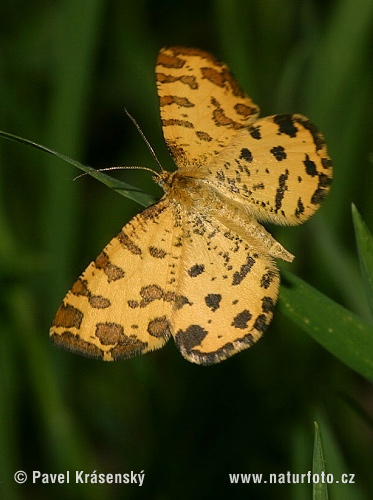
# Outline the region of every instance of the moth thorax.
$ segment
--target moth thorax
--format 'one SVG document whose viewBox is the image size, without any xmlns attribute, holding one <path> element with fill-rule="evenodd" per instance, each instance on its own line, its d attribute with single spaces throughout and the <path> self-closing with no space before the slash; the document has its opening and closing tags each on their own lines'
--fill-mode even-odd
<svg viewBox="0 0 373 500">
<path fill-rule="evenodd" d="M 210 202 L 208 201 L 211 197 L 210 189 L 205 186 L 200 180 L 186 175 L 177 171 L 172 173 L 167 178 L 163 187 L 169 198 L 185 208 L 190 209 L 201 205 L 204 206 Z"/>
</svg>

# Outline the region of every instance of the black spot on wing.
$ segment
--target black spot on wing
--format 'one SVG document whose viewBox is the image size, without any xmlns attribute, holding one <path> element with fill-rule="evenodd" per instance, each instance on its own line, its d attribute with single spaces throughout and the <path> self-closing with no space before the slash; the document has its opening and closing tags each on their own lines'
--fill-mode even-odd
<svg viewBox="0 0 373 500">
<path fill-rule="evenodd" d="M 297 207 L 295 211 L 295 215 L 298 217 L 304 213 L 305 208 L 303 203 L 301 199 L 302 198 L 298 198 Z"/>
<path fill-rule="evenodd" d="M 323 168 L 326 169 L 328 169 L 332 167 L 332 161 L 328 158 L 323 157 L 321 160 Z"/>
<path fill-rule="evenodd" d="M 205 301 L 207 306 L 214 312 L 219 309 L 222 296 L 219 294 L 209 294 L 205 296 Z"/>
<path fill-rule="evenodd" d="M 286 182 L 288 178 L 290 172 L 286 169 L 284 174 L 279 175 L 279 186 L 276 191 L 275 204 L 276 209 L 277 211 L 281 208 L 282 204 L 282 201 L 284 197 L 285 192 L 288 188 Z"/>
<path fill-rule="evenodd" d="M 181 351 L 185 351 L 188 353 L 195 347 L 201 344 L 201 343 L 208 333 L 205 329 L 198 325 L 191 325 L 185 330 L 180 330 L 176 333 L 175 337 L 175 341 L 177 345 Z"/>
<path fill-rule="evenodd" d="M 167 256 L 167 252 L 160 248 L 158 248 L 154 246 L 150 246 L 149 248 L 149 252 L 152 257 L 162 259 L 166 257 Z"/>
<path fill-rule="evenodd" d="M 319 187 L 321 187 L 325 188 L 329 187 L 332 181 L 332 178 L 322 173 L 320 173 L 319 176 Z"/>
<path fill-rule="evenodd" d="M 267 317 L 265 314 L 261 314 L 256 318 L 253 329 L 254 328 L 261 333 L 262 333 L 267 329 L 268 325 L 267 321 Z"/>
<path fill-rule="evenodd" d="M 317 205 L 321 203 L 328 193 L 329 191 L 329 187 L 332 181 L 332 178 L 322 173 L 320 174 L 319 175 L 319 181 L 318 186 L 314 193 L 313 194 L 311 199 L 311 203 Z"/>
<path fill-rule="evenodd" d="M 232 285 L 239 285 L 247 275 L 250 271 L 252 267 L 255 263 L 256 261 L 249 254 L 247 257 L 247 261 L 241 266 L 240 270 L 235 272 L 233 276 Z"/>
<path fill-rule="evenodd" d="M 187 271 L 190 277 L 195 277 L 203 273 L 205 269 L 204 265 L 202 264 L 195 264 Z"/>
<path fill-rule="evenodd" d="M 253 160 L 253 156 L 250 150 L 246 148 L 242 148 L 241 150 L 240 159 L 243 159 L 247 161 L 248 162 L 252 162 Z"/>
<path fill-rule="evenodd" d="M 276 124 L 278 125 L 279 129 L 278 135 L 279 134 L 285 134 L 292 138 L 296 137 L 298 130 L 295 126 L 294 124 L 294 120 L 292 115 L 288 115 L 282 114 L 284 115 L 275 115 L 273 119 Z"/>
<path fill-rule="evenodd" d="M 324 145 L 324 139 L 322 135 L 319 131 L 318 128 L 309 121 L 300 117 L 297 117 L 297 121 L 302 124 L 304 128 L 308 130 L 311 134 L 315 145 L 316 146 L 316 150 L 321 150 Z"/>
<path fill-rule="evenodd" d="M 244 329 L 248 327 L 248 321 L 251 319 L 252 315 L 247 309 L 245 309 L 235 316 L 231 325 L 232 326 L 239 329 Z"/>
<path fill-rule="evenodd" d="M 305 159 L 303 162 L 306 168 L 306 173 L 312 177 L 314 177 L 316 174 L 317 176 L 317 171 L 316 164 L 312 161 L 309 159 L 309 155 L 307 154 L 305 155 Z"/>
<path fill-rule="evenodd" d="M 272 298 L 267 296 L 266 296 L 262 298 L 262 309 L 264 313 L 270 313 L 274 310 L 275 304 Z"/>
<path fill-rule="evenodd" d="M 273 280 L 274 273 L 271 271 L 268 272 L 262 275 L 260 282 L 260 286 L 265 289 L 268 289 Z"/>
<path fill-rule="evenodd" d="M 250 132 L 251 137 L 257 140 L 259 140 L 261 139 L 260 126 L 252 126 L 248 128 L 249 134 Z"/>
<path fill-rule="evenodd" d="M 223 171 L 222 170 L 218 170 L 216 173 L 216 178 L 220 181 L 224 181 L 225 179 L 225 175 Z"/>
<path fill-rule="evenodd" d="M 274 147 L 270 150 L 271 154 L 275 157 L 277 161 L 281 161 L 287 158 L 287 155 L 285 151 L 284 147 L 280 146 L 275 146 L 277 147 Z"/>
</svg>

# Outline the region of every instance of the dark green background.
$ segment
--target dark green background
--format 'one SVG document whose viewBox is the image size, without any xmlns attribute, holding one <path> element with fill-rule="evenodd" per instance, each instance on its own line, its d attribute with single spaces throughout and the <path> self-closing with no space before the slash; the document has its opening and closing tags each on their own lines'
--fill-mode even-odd
<svg viewBox="0 0 373 500">
<path fill-rule="evenodd" d="M 328 473 L 355 473 L 356 486 L 331 486 L 332 499 L 372 498 L 372 442 L 373 396 L 371 385 L 328 353 L 278 311 L 267 335 L 253 348 L 213 367 L 200 367 L 184 361 L 171 341 L 163 350 L 132 360 L 110 364 L 90 360 L 57 349 L 49 342 L 48 328 L 60 301 L 77 276 L 140 207 L 87 176 L 74 182 L 76 168 L 27 147 L 0 139 L 0 490 L 5 498 L 152 498 L 161 500 L 179 498 L 311 498 L 312 485 L 229 485 L 228 473 L 308 472 L 312 466 L 313 420 L 318 419 L 324 439 Z M 174 168 L 162 138 L 154 74 L 155 59 L 161 46 L 178 44 L 206 49 L 228 63 L 243 87 L 266 114 L 296 112 L 305 114 L 323 130 L 336 171 L 331 194 L 313 220 L 297 228 L 273 228 L 273 233 L 297 259 L 287 268 L 342 305 L 369 320 L 356 254 L 350 208 L 353 201 L 369 226 L 373 228 L 372 109 L 372 60 L 373 2 L 369 0 L 272 0 L 146 1 L 62 0 L 58 2 L 6 0 L 0 6 L 0 128 L 43 144 L 92 166 L 131 165 L 155 166 L 146 146 L 124 112 L 126 106 L 136 118 L 165 168 Z M 80 470 L 110 473 L 145 472 L 144 486 L 93 486 L 89 485 L 49 486 L 13 483 L 13 474 L 18 470 L 53 473 Z M 115 175 L 159 197 L 161 192 L 146 172 L 122 171 Z"/>
</svg>

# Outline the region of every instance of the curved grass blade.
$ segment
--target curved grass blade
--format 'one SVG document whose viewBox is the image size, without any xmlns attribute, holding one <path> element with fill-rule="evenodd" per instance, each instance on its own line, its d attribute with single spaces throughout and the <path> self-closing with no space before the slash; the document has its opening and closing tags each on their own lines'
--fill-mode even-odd
<svg viewBox="0 0 373 500">
<path fill-rule="evenodd" d="M 352 214 L 355 232 L 356 241 L 359 258 L 361 273 L 363 280 L 369 305 L 373 315 L 373 237 L 354 204 L 352 204 Z"/>
<path fill-rule="evenodd" d="M 84 165 L 79 162 L 45 146 L 41 145 L 37 143 L 3 131 L 0 131 L 0 136 L 12 141 L 18 142 L 30 146 L 48 153 L 76 167 L 92 176 L 121 195 L 133 200 L 145 207 L 149 206 L 157 201 L 154 197 L 131 185 L 118 180 L 91 167 Z"/>
<path fill-rule="evenodd" d="M 315 432 L 314 442 L 313 459 L 313 475 L 317 474 L 319 478 L 326 477 L 325 462 L 322 441 L 319 426 L 317 422 L 314 422 Z M 322 482 L 320 478 L 320 482 L 313 482 L 313 500 L 328 500 L 328 492 L 327 485 L 326 481 Z"/>
<path fill-rule="evenodd" d="M 283 313 L 297 324 L 319 343 L 348 366 L 373 382 L 373 326 L 362 320 L 356 315 L 330 299 L 296 276 L 282 269 L 283 285 L 280 290 L 280 296 L 278 306 Z"/>
</svg>

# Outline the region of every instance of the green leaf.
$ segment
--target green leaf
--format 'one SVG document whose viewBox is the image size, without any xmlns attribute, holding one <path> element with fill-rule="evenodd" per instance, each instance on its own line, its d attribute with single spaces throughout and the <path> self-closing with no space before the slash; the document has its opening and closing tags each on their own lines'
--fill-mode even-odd
<svg viewBox="0 0 373 500">
<path fill-rule="evenodd" d="M 373 326 L 367 323 L 351 312 L 327 297 L 299 278 L 292 274 L 282 270 L 283 284 L 280 291 L 279 309 L 324 347 L 348 366 L 367 378 L 373 381 Z"/>
<path fill-rule="evenodd" d="M 336 437 L 335 422 L 332 422 L 326 415 L 324 410 L 316 410 L 315 429 L 314 461 L 316 453 L 316 438 L 318 441 L 318 447 L 321 448 L 321 452 L 324 456 L 324 469 L 327 465 L 328 480 L 328 492 L 331 498 L 341 500 L 363 500 L 367 498 L 360 490 L 359 481 L 355 480 L 354 473 L 354 469 L 345 458 L 340 439 Z M 346 429 L 343 441 L 346 443 L 356 431 L 356 428 L 350 433 Z M 322 440 L 320 430 L 322 427 Z M 334 478 L 331 482 L 331 474 Z"/>
<path fill-rule="evenodd" d="M 319 477 L 319 482 L 313 482 L 313 500 L 328 500 L 328 494 L 326 478 L 325 462 L 323 449 L 321 436 L 319 426 L 317 422 L 314 422 L 315 430 L 314 444 L 313 457 L 313 475 L 317 474 Z M 322 482 L 322 476 L 325 479 Z"/>
<path fill-rule="evenodd" d="M 95 178 L 121 195 L 133 200 L 145 207 L 146 207 L 156 202 L 154 197 L 131 185 L 118 180 L 99 171 L 89 166 L 84 165 L 77 161 L 47 147 L 34 142 L 0 130 L 0 137 L 1 137 L 30 146 L 48 153 L 76 167 Z"/>
<path fill-rule="evenodd" d="M 373 237 L 367 226 L 361 217 L 355 205 L 352 203 L 352 213 L 355 232 L 357 248 L 359 257 L 361 273 L 363 279 L 368 301 L 373 314 Z"/>
</svg>

